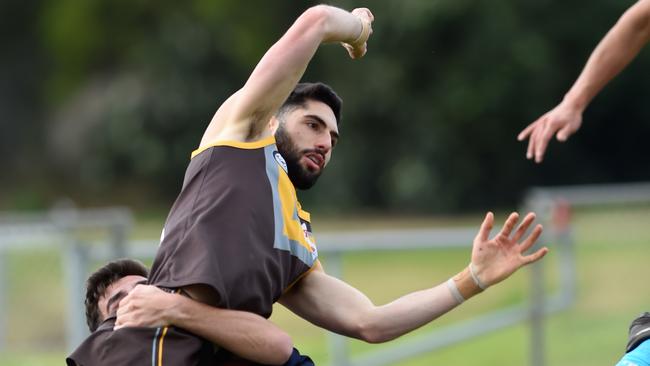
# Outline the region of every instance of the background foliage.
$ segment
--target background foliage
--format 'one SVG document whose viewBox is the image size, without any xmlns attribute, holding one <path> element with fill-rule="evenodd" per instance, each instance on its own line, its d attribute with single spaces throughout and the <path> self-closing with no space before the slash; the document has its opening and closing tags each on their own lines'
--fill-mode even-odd
<svg viewBox="0 0 650 366">
<path fill-rule="evenodd" d="M 649 155 L 643 150 L 643 136 L 650 136 L 650 110 L 645 106 L 650 88 L 650 52 L 646 51 L 595 100 L 585 117 L 585 128 L 567 144 L 553 144 L 543 165 L 537 166 L 524 159 L 525 145 L 514 140 L 519 130 L 556 104 L 578 74 L 593 47 L 633 1 L 599 0 L 595 2 L 535 0 L 449 1 L 334 1 L 330 3 L 349 9 L 368 5 L 377 16 L 368 56 L 360 61 L 349 60 L 343 49 L 334 45 L 323 46 L 303 79 L 326 81 L 345 98 L 342 140 L 322 184 L 303 199 L 322 210 L 389 211 L 428 213 L 460 211 L 513 206 L 530 185 L 650 180 Z M 34 0 L 26 3 L 7 1 L 0 4 L 0 53 L 0 162 L 4 168 L 0 185 L 0 208 L 37 208 L 48 206 L 57 197 L 66 196 L 87 205 L 120 204 L 143 207 L 169 207 L 179 189 L 188 158 L 219 103 L 241 86 L 262 54 L 303 10 L 315 2 L 190 0 L 181 2 L 140 0 Z"/>
</svg>

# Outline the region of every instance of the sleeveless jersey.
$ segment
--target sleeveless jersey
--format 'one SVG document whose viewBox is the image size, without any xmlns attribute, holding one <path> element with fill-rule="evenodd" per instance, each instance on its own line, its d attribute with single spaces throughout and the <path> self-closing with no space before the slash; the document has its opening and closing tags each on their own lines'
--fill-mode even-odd
<svg viewBox="0 0 650 366">
<path fill-rule="evenodd" d="M 195 284 L 206 284 L 216 293 L 218 300 L 217 307 L 249 311 L 269 318 L 273 303 L 294 283 L 315 266 L 318 256 L 311 230 L 310 215 L 300 208 L 295 189 L 288 176 L 286 163 L 278 151 L 273 136 L 263 140 L 249 143 L 233 142 L 221 142 L 194 152 L 186 172 L 182 189 L 170 212 L 165 224 L 160 246 L 152 267 L 149 282 L 154 285 L 175 288 Z"/>
</svg>

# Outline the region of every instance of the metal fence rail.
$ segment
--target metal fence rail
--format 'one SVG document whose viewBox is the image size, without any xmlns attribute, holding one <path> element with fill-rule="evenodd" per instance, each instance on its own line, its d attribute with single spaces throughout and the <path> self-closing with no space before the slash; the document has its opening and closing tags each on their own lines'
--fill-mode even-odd
<svg viewBox="0 0 650 366">
<path fill-rule="evenodd" d="M 554 294 L 545 294 L 543 261 L 530 267 L 530 279 L 531 297 L 527 304 L 503 309 L 443 328 L 413 340 L 350 358 L 346 339 L 332 334 L 330 347 L 333 366 L 374 366 L 394 364 L 411 357 L 523 322 L 529 322 L 532 342 L 530 363 L 534 366 L 544 365 L 544 318 L 549 314 L 566 308 L 573 303 L 576 285 L 574 252 L 569 226 L 549 231 L 557 204 L 590 205 L 650 202 L 650 183 L 638 184 L 571 187 L 533 188 L 526 197 L 521 211 L 534 211 L 547 229 L 541 242 L 554 242 L 559 261 L 560 287 Z M 41 215 L 0 215 L 0 308 L 6 309 L 6 251 L 40 248 L 61 248 L 68 303 L 66 343 L 69 351 L 79 344 L 87 334 L 83 310 L 84 282 L 92 263 L 128 256 L 145 259 L 154 257 L 159 240 L 127 241 L 132 221 L 131 212 L 122 208 L 96 210 L 57 210 Z M 376 251 L 469 248 L 479 226 L 468 228 L 437 229 L 385 230 L 361 231 L 318 234 L 319 251 L 328 256 L 328 272 L 341 278 L 342 272 L 342 256 L 347 253 L 371 250 Z M 104 239 L 91 243 L 82 241 L 77 232 L 84 229 L 103 230 Z M 0 314 L 0 350 L 5 346 L 6 311 Z"/>
<path fill-rule="evenodd" d="M 368 353 L 353 359 L 348 353 L 347 338 L 330 332 L 330 342 L 331 364 L 339 366 L 372 366 L 389 365 L 443 347 L 460 342 L 500 329 L 531 320 L 537 311 L 541 320 L 548 313 L 559 311 L 569 306 L 573 300 L 573 292 L 568 290 L 575 281 L 567 277 L 557 292 L 546 300 L 542 294 L 533 294 L 529 304 L 534 303 L 536 297 L 547 303 L 543 305 L 521 305 L 496 311 L 459 324 L 443 328 L 414 340 Z M 342 261 L 344 254 L 368 251 L 393 251 L 468 248 L 468 254 L 478 227 L 471 227 L 397 230 L 365 230 L 335 233 L 322 233 L 317 236 L 319 253 L 327 255 L 327 271 L 338 278 L 343 278 Z M 158 245 L 158 240 L 133 240 L 128 248 L 128 256 L 143 259 L 149 259 L 155 255 Z M 85 257 L 88 262 L 106 261 L 110 258 L 112 251 L 107 243 L 103 245 L 94 245 L 94 250 Z M 560 262 L 572 268 L 574 261 L 565 259 Z M 572 242 L 560 239 L 560 246 L 570 246 Z M 531 288 L 544 292 L 544 285 L 536 285 Z M 561 272 L 571 274 L 576 272 L 568 268 L 562 268 Z M 567 254 L 572 251 L 560 250 L 560 258 Z M 533 274 L 530 280 L 539 281 L 538 274 Z M 542 325 L 534 323 L 537 328 Z M 534 331 L 541 334 L 541 330 Z"/>
<path fill-rule="evenodd" d="M 100 230 L 107 239 L 108 247 L 107 257 L 122 257 L 126 255 L 127 237 L 132 225 L 132 215 L 129 209 L 119 207 L 99 209 L 88 209 L 80 210 L 68 205 L 64 208 L 56 208 L 46 213 L 32 214 L 0 213 L 0 309 L 7 309 L 7 280 L 10 276 L 7 270 L 6 255 L 10 250 L 58 249 L 61 251 L 67 303 L 66 326 L 66 343 L 70 350 L 86 337 L 87 333 L 84 316 L 84 293 L 83 288 L 88 269 L 87 246 L 78 238 L 79 230 Z M 0 316 L 0 350 L 5 349 L 8 311 L 1 311 Z"/>
</svg>

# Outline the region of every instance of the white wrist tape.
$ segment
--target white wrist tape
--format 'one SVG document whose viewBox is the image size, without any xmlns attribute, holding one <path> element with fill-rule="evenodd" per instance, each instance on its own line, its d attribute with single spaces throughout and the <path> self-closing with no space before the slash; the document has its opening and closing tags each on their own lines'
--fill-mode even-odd
<svg viewBox="0 0 650 366">
<path fill-rule="evenodd" d="M 370 23 L 367 21 L 359 17 L 358 19 L 359 19 L 362 28 L 360 33 L 358 37 L 353 41 L 349 43 L 352 47 L 358 47 L 362 45 L 368 40 L 370 33 Z"/>
<path fill-rule="evenodd" d="M 469 270 L 472 278 L 476 285 L 483 290 L 487 289 L 488 286 L 483 283 L 478 277 L 476 273 L 476 270 L 474 265 L 471 261 L 469 265 Z"/>
<path fill-rule="evenodd" d="M 465 300 L 465 299 L 461 294 L 453 278 L 450 278 L 446 283 L 446 284 L 450 291 L 452 295 L 458 303 L 458 304 L 462 304 Z"/>
</svg>

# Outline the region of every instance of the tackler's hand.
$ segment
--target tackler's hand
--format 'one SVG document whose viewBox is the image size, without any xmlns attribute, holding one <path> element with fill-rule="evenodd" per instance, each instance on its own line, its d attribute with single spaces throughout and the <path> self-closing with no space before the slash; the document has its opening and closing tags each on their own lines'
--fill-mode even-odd
<svg viewBox="0 0 650 366">
<path fill-rule="evenodd" d="M 523 266 L 534 262 L 542 258 L 549 250 L 545 247 L 540 249 L 526 256 L 525 252 L 533 246 L 541 234 L 542 226 L 538 224 L 529 235 L 525 237 L 526 232 L 536 218 L 532 212 L 528 214 L 514 233 L 512 233 L 519 219 L 519 214 L 513 213 L 509 216 L 502 229 L 494 238 L 490 239 L 489 235 L 494 223 L 494 216 L 490 211 L 486 216 L 474 241 L 470 269 L 476 277 L 481 286 L 485 288 L 502 281 Z"/>
<path fill-rule="evenodd" d="M 367 42 L 372 32 L 372 22 L 374 21 L 374 17 L 371 11 L 366 8 L 357 8 L 350 12 L 360 20 L 361 28 L 359 36 L 353 41 L 341 43 L 348 52 L 352 59 L 357 59 L 363 57 L 367 51 Z"/>
<path fill-rule="evenodd" d="M 129 294 L 120 301 L 117 313 L 117 317 L 114 330 L 124 327 L 157 327 L 170 325 L 167 317 L 168 311 L 174 307 L 175 296 L 180 296 L 163 291 L 155 286 L 147 285 L 137 285 Z"/>
</svg>

